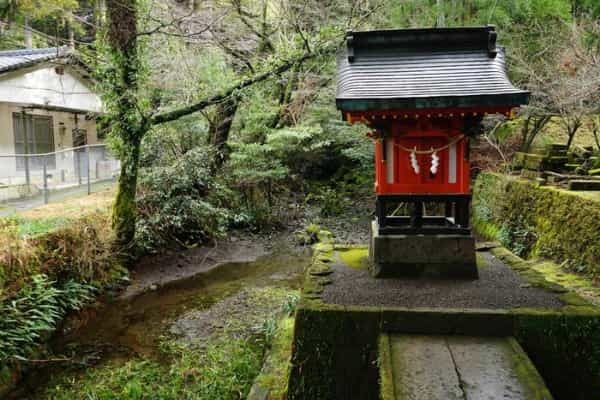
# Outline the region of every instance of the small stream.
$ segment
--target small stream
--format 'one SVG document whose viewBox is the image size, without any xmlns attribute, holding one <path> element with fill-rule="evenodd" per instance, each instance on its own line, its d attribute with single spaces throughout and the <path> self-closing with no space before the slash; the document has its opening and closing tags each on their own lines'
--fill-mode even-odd
<svg viewBox="0 0 600 400">
<path fill-rule="evenodd" d="M 132 299 L 109 302 L 91 310 L 84 311 L 78 318 L 83 321 L 82 327 L 56 336 L 50 345 L 57 357 L 62 355 L 88 358 L 95 364 L 111 359 L 119 358 L 125 360 L 134 356 L 159 357 L 159 342 L 166 336 L 170 335 L 169 328 L 178 317 L 193 310 L 207 310 L 214 304 L 247 288 L 259 288 L 268 287 L 298 289 L 301 283 L 301 273 L 310 260 L 310 250 L 292 248 L 284 248 L 262 257 L 253 262 L 221 264 L 210 270 L 187 279 L 171 283 L 152 291 L 146 292 Z M 40 368 L 37 368 L 28 374 L 16 390 L 7 397 L 8 400 L 25 399 L 42 399 L 40 395 L 51 380 L 51 376 L 65 366 L 60 363 L 52 363 Z"/>
</svg>

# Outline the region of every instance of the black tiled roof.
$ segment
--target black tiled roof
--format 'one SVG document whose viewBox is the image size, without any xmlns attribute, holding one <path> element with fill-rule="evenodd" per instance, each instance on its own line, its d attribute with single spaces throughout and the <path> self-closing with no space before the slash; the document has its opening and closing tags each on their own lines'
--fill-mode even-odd
<svg viewBox="0 0 600 400">
<path fill-rule="evenodd" d="M 54 47 L 50 48 L 30 49 L 16 50 L 0 51 L 0 73 L 6 72 L 30 66 L 40 62 L 52 60 L 67 55 L 69 52 L 67 47 Z"/>
<path fill-rule="evenodd" d="M 493 27 L 473 28 L 411 29 L 388 31 L 350 32 L 347 38 L 347 50 L 338 55 L 338 75 L 337 106 L 344 111 L 362 110 L 405 109 L 487 106 L 516 106 L 527 103 L 529 93 L 513 86 L 506 74 L 504 49 L 496 47 L 496 33 Z"/>
</svg>

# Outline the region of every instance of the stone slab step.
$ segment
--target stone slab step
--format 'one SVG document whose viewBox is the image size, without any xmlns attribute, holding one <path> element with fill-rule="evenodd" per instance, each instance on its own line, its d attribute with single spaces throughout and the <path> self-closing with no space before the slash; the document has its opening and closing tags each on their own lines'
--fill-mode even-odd
<svg viewBox="0 0 600 400">
<path fill-rule="evenodd" d="M 381 386 L 381 399 L 386 400 L 485 400 L 524 400 L 528 399 L 551 400 L 552 397 L 534 366 L 515 339 L 511 337 L 479 337 L 457 336 L 407 335 L 392 335 L 381 335 L 379 346 Z"/>
</svg>

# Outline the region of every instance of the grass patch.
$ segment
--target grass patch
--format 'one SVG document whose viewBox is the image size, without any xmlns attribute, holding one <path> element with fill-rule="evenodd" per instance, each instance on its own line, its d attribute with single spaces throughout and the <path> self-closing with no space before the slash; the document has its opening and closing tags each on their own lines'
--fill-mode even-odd
<svg viewBox="0 0 600 400">
<path fill-rule="evenodd" d="M 113 237 L 108 209 L 113 197 L 111 192 L 107 191 L 83 198 L 70 200 L 33 209 L 8 218 L 0 218 L 0 316 L 0 395 L 16 383 L 29 364 L 25 360 L 43 352 L 44 343 L 69 311 L 77 310 L 85 303 L 92 300 L 98 292 L 124 278 L 127 273 L 116 261 L 112 248 Z"/>
<path fill-rule="evenodd" d="M 70 219 L 74 219 L 79 218 L 87 214 L 98 212 L 108 212 L 114 201 L 115 195 L 115 190 L 110 188 L 89 195 L 67 199 L 59 202 L 47 204 L 42 206 L 27 210 L 18 213 L 18 217 L 28 220 L 41 220 L 57 218 Z"/>
<path fill-rule="evenodd" d="M 126 400 L 143 399 L 235 400 L 246 398 L 263 364 L 266 349 L 271 349 L 268 358 L 276 368 L 269 382 L 276 391 L 285 390 L 282 366 L 289 360 L 293 330 L 293 317 L 289 317 L 294 311 L 298 297 L 298 292 L 277 288 L 250 288 L 242 304 L 228 306 L 236 310 L 219 310 L 219 323 L 222 327 L 205 336 L 202 341 L 190 342 L 178 337 L 164 337 L 155 354 L 130 359 L 116 358 L 90 368 L 59 372 L 44 389 L 39 391 L 34 398 L 59 400 L 74 399 L 93 399 L 97 400 L 120 399 Z M 254 314 L 254 309 L 264 308 L 260 322 Z M 282 312 L 287 316 L 279 322 Z"/>
<path fill-rule="evenodd" d="M 35 236 L 40 234 L 49 232 L 59 227 L 63 226 L 67 224 L 69 220 L 63 217 L 49 217 L 51 218 L 34 219 L 30 219 L 16 218 L 16 223 L 18 227 L 18 232 L 20 236 Z"/>
<path fill-rule="evenodd" d="M 203 350 L 180 346 L 174 342 L 167 342 L 163 345 L 165 358 L 169 359 L 171 363 L 162 363 L 155 360 L 134 359 L 125 362 L 119 361 L 112 361 L 98 367 L 90 369 L 75 379 L 67 378 L 54 384 L 42 397 L 57 400 L 86 399 L 105 400 L 119 399 L 124 400 L 168 400 L 172 399 L 207 400 L 235 400 L 245 398 L 262 361 L 262 350 L 250 342 L 241 340 L 224 340 Z"/>
</svg>

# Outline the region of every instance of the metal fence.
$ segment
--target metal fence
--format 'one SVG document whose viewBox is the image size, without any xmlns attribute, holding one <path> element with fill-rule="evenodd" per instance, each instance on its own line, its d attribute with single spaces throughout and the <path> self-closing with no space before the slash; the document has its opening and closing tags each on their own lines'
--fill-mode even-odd
<svg viewBox="0 0 600 400">
<path fill-rule="evenodd" d="M 104 144 L 97 144 L 72 148 L 44 154 L 0 154 L 0 202 L 7 203 L 31 200 L 36 198 L 41 199 L 44 204 L 48 203 L 50 196 L 74 192 L 86 192 L 90 194 L 99 184 L 114 181 L 118 176 L 120 169 L 120 162 L 112 155 Z"/>
</svg>

